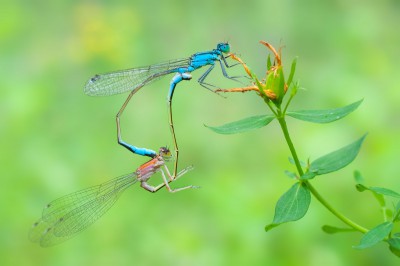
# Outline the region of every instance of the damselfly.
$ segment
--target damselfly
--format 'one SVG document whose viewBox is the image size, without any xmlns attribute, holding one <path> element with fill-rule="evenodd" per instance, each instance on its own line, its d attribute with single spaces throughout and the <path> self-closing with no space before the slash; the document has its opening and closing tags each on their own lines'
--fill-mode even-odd
<svg viewBox="0 0 400 266">
<path fill-rule="evenodd" d="M 179 151 L 174 129 L 172 114 L 172 98 L 177 84 L 183 80 L 190 80 L 192 77 L 190 73 L 204 66 L 210 66 L 198 80 L 200 85 L 212 91 L 213 85 L 205 82 L 205 79 L 215 66 L 216 61 L 220 62 L 221 69 L 224 77 L 235 80 L 239 77 L 232 77 L 227 74 L 225 67 L 231 67 L 235 65 L 228 65 L 226 58 L 231 57 L 229 43 L 219 43 L 216 48 L 210 51 L 196 53 L 187 58 L 172 60 L 165 62 L 148 66 L 123 70 L 102 74 L 98 74 L 91 78 L 87 83 L 84 90 L 87 95 L 94 96 L 107 96 L 131 91 L 121 108 L 116 116 L 118 143 L 134 153 L 145 156 L 153 157 L 157 155 L 155 151 L 149 149 L 136 147 L 123 141 L 121 137 L 120 118 L 125 108 L 133 95 L 140 89 L 151 82 L 169 74 L 176 73 L 171 81 L 167 98 L 169 115 L 169 123 L 173 139 L 175 152 L 175 163 L 172 177 L 176 175 L 178 166 L 178 157 Z"/>
<path fill-rule="evenodd" d="M 166 147 L 161 147 L 159 152 L 154 158 L 140 166 L 135 172 L 117 177 L 99 185 L 95 186 L 72 193 L 57 199 L 47 204 L 43 210 L 42 217 L 32 227 L 29 233 L 30 240 L 38 243 L 43 247 L 51 246 L 62 242 L 74 236 L 95 222 L 105 213 L 109 210 L 123 192 L 132 185 L 139 181 L 141 183 L 141 187 L 151 192 L 156 192 L 165 185 L 169 192 L 175 192 L 191 188 L 197 188 L 194 186 L 189 186 L 173 189 L 168 184 L 180 177 L 193 168 L 191 166 L 180 171 L 174 178 L 170 173 L 165 163 L 171 157 L 171 152 Z M 156 172 L 160 172 L 164 182 L 154 187 L 147 182 Z"/>
</svg>

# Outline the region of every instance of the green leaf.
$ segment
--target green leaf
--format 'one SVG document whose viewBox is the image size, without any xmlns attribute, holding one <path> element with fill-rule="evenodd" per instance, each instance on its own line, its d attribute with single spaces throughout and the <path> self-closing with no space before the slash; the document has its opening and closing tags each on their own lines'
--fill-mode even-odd
<svg viewBox="0 0 400 266">
<path fill-rule="evenodd" d="M 340 119 L 344 117 L 354 111 L 360 105 L 363 100 L 358 101 L 344 107 L 334 109 L 322 110 L 309 110 L 295 111 L 287 112 L 287 115 L 300 120 L 316 123 L 329 123 Z"/>
<path fill-rule="evenodd" d="M 385 206 L 385 200 L 383 196 L 383 195 L 375 193 L 375 192 L 370 190 L 370 188 L 362 184 L 358 184 L 357 183 L 356 188 L 359 192 L 370 191 L 371 191 L 377 200 L 379 202 L 380 206 Z"/>
<path fill-rule="evenodd" d="M 356 184 L 356 189 L 360 192 L 364 192 L 365 190 L 369 190 L 368 187 L 362 184 Z"/>
<path fill-rule="evenodd" d="M 296 165 L 296 164 L 295 160 L 291 157 L 288 158 L 290 164 L 295 165 Z M 306 167 L 309 165 L 305 162 L 300 160 L 300 164 L 302 167 Z"/>
<path fill-rule="evenodd" d="M 385 207 L 386 205 L 385 199 L 382 194 L 380 194 L 374 193 L 374 195 L 376 199 L 381 207 Z"/>
<path fill-rule="evenodd" d="M 313 177 L 317 176 L 317 173 L 311 172 L 309 171 L 307 172 L 299 178 L 301 179 L 299 180 L 305 180 L 315 178 Z"/>
<path fill-rule="evenodd" d="M 269 99 L 264 90 L 264 87 L 263 86 L 257 77 L 256 78 L 255 74 L 253 80 L 255 80 L 257 86 L 261 95 L 262 95 L 264 100 L 269 101 Z"/>
<path fill-rule="evenodd" d="M 399 200 L 397 204 L 396 203 L 394 218 L 393 216 L 393 221 L 396 222 L 400 221 L 400 202 Z"/>
<path fill-rule="evenodd" d="M 265 80 L 265 88 L 270 90 L 274 93 L 276 97 L 275 99 L 271 99 L 275 104 L 280 105 L 281 102 L 285 93 L 284 90 L 285 86 L 285 82 L 283 70 L 281 66 L 277 66 L 275 70 L 267 73 Z"/>
<path fill-rule="evenodd" d="M 392 220 L 390 221 L 395 222 L 393 210 L 392 210 L 388 208 L 385 207 L 387 206 L 382 206 L 382 212 L 385 213 L 386 217 L 387 217 L 386 220 Z"/>
<path fill-rule="evenodd" d="M 284 171 L 285 175 L 286 175 L 290 178 L 295 179 L 297 179 L 297 177 L 296 173 L 286 170 Z"/>
<path fill-rule="evenodd" d="M 270 54 L 268 54 L 267 61 L 267 71 L 270 70 L 270 69 L 272 65 L 271 61 Z"/>
<path fill-rule="evenodd" d="M 283 98 L 285 94 L 285 81 L 283 69 L 282 67 L 278 67 L 278 68 L 276 71 L 276 81 L 273 88 L 271 89 L 275 92 L 277 97 L 276 101 L 279 103 L 281 103 Z"/>
<path fill-rule="evenodd" d="M 299 87 L 300 89 L 300 84 L 298 80 L 294 85 L 291 91 L 291 98 L 292 98 L 297 94 Z"/>
<path fill-rule="evenodd" d="M 287 85 L 288 87 L 290 86 L 293 79 L 296 67 L 297 61 L 297 57 L 295 57 L 296 58 L 292 61 L 291 70 L 287 81 Z"/>
<path fill-rule="evenodd" d="M 399 198 L 400 198 L 400 194 L 392 190 L 384 188 L 378 187 L 369 187 L 368 189 L 378 194 L 379 194 L 392 197 Z"/>
<path fill-rule="evenodd" d="M 265 231 L 267 232 L 276 227 L 280 225 L 281 224 L 276 224 L 272 223 L 270 224 L 265 226 Z"/>
<path fill-rule="evenodd" d="M 381 224 L 380 224 L 372 229 L 366 233 L 364 235 L 360 241 L 360 244 L 357 246 L 353 246 L 353 248 L 358 249 L 363 249 L 371 247 L 383 240 L 387 237 L 393 228 L 393 223 L 391 222 L 385 222 Z"/>
<path fill-rule="evenodd" d="M 360 184 L 357 184 L 356 187 L 358 191 L 362 192 L 366 190 L 371 191 L 374 195 L 378 201 L 381 206 L 385 206 L 385 201 L 383 196 L 388 196 L 398 198 L 400 198 L 400 194 L 392 190 L 386 188 L 376 187 L 368 187 L 364 185 Z"/>
<path fill-rule="evenodd" d="M 313 161 L 310 165 L 308 172 L 299 179 L 311 179 L 317 175 L 321 175 L 336 171 L 346 166 L 354 160 L 357 155 L 364 140 L 366 136 L 365 134 L 358 140 L 336 151 L 330 153 Z"/>
<path fill-rule="evenodd" d="M 396 238 L 398 237 L 394 238 L 390 238 L 388 241 L 389 245 L 389 247 L 392 253 L 399 257 L 400 257 L 400 238 Z"/>
<path fill-rule="evenodd" d="M 237 121 L 233 122 L 217 127 L 213 127 L 205 125 L 207 127 L 213 131 L 220 134 L 233 134 L 245 132 L 253 129 L 257 129 L 267 125 L 275 118 L 273 115 L 261 115 L 257 116 L 254 116 L 250 117 Z"/>
<path fill-rule="evenodd" d="M 288 191 L 281 196 L 276 205 L 274 218 L 272 223 L 266 226 L 265 229 L 267 231 L 283 223 L 294 221 L 301 219 L 306 213 L 309 207 L 310 202 L 311 198 L 310 192 L 306 184 L 302 182 L 298 182 L 291 187 Z"/>
<path fill-rule="evenodd" d="M 361 171 L 355 170 L 353 174 L 355 181 L 359 184 L 364 184 L 364 179 L 360 172 Z"/>
<path fill-rule="evenodd" d="M 356 230 L 352 228 L 341 228 L 328 225 L 324 225 L 322 228 L 322 230 L 326 233 L 331 234 L 340 233 L 351 232 L 355 232 Z"/>
</svg>

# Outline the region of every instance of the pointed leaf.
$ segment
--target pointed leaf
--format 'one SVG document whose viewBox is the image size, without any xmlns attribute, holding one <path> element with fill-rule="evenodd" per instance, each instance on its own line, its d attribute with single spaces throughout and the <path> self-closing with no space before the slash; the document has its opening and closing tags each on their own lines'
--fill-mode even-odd
<svg viewBox="0 0 400 266">
<path fill-rule="evenodd" d="M 400 250 L 400 238 L 396 237 L 392 238 L 391 237 L 388 241 L 389 244 Z"/>
<path fill-rule="evenodd" d="M 281 224 L 276 224 L 272 223 L 270 224 L 265 226 L 265 231 L 267 232 L 276 227 L 280 225 Z"/>
<path fill-rule="evenodd" d="M 355 170 L 353 174 L 354 176 L 355 181 L 359 184 L 364 184 L 364 179 L 360 172 L 361 171 Z"/>
<path fill-rule="evenodd" d="M 394 216 L 393 221 L 396 222 L 400 221 L 400 201 L 397 202 L 399 203 L 397 203 L 395 208 L 395 212 Z"/>
<path fill-rule="evenodd" d="M 357 246 L 353 246 L 353 248 L 358 249 L 363 249 L 371 247 L 383 240 L 387 237 L 393 228 L 393 223 L 391 222 L 385 222 L 381 224 L 380 224 L 372 229 L 366 233 L 364 235 L 361 240 L 359 245 Z"/>
<path fill-rule="evenodd" d="M 394 237 L 396 238 L 391 238 L 388 240 L 389 246 L 390 249 L 392 253 L 399 257 L 400 257 L 400 238 Z"/>
<path fill-rule="evenodd" d="M 372 191 L 366 186 L 362 184 L 358 184 L 357 183 L 356 188 L 359 192 L 370 191 L 371 191 L 377 200 L 379 202 L 380 206 L 385 206 L 385 200 L 383 196 L 383 195 L 375 193 L 377 192 Z"/>
<path fill-rule="evenodd" d="M 310 192 L 306 184 L 302 182 L 298 182 L 291 187 L 286 193 L 281 196 L 276 205 L 274 218 L 272 223 L 266 226 L 265 229 L 267 231 L 283 223 L 294 221 L 301 219 L 306 213 L 309 207 L 310 202 L 311 198 Z"/>
<path fill-rule="evenodd" d="M 253 79 L 255 81 L 261 95 L 264 99 L 264 100 L 269 101 L 269 99 L 264 90 L 265 90 L 264 86 L 254 74 Z"/>
<path fill-rule="evenodd" d="M 383 196 L 388 196 L 398 198 L 400 198 L 400 194 L 392 190 L 386 188 L 378 187 L 368 187 L 361 184 L 357 184 L 356 187 L 358 191 L 362 192 L 366 190 L 367 190 L 371 191 L 379 202 L 381 206 L 385 206 L 385 201 Z"/>
<path fill-rule="evenodd" d="M 364 135 L 363 137 L 349 145 L 346 146 L 336 151 L 330 153 L 324 156 L 317 159 L 311 163 L 309 169 L 307 173 L 300 178 L 302 179 L 310 179 L 318 175 L 326 174 L 332 172 L 336 171 L 346 166 L 354 160 L 358 153 L 360 149 L 362 143 L 367 135 Z"/>
<path fill-rule="evenodd" d="M 267 89 L 271 89 L 275 94 L 276 95 L 276 99 L 272 100 L 279 104 L 282 102 L 283 97 L 285 93 L 285 81 L 283 69 L 281 66 L 278 66 L 276 70 L 268 74 L 266 83 L 266 87 Z"/>
<path fill-rule="evenodd" d="M 305 174 L 300 177 L 300 180 L 305 180 L 315 178 L 313 177 L 317 176 L 317 173 L 313 172 L 307 171 Z"/>
<path fill-rule="evenodd" d="M 386 204 L 385 199 L 382 194 L 373 193 L 373 194 L 381 207 L 385 207 Z"/>
<path fill-rule="evenodd" d="M 385 214 L 387 218 L 386 220 L 392 220 L 390 221 L 395 222 L 393 210 L 390 209 L 385 206 L 382 206 L 382 212 L 385 213 Z"/>
<path fill-rule="evenodd" d="M 287 85 L 288 87 L 290 86 L 293 79 L 296 67 L 297 61 L 297 57 L 295 57 L 296 58 L 292 61 L 291 70 L 287 81 Z"/>
<path fill-rule="evenodd" d="M 284 172 L 289 178 L 296 179 L 297 177 L 296 173 L 286 170 Z"/>
<path fill-rule="evenodd" d="M 365 192 L 363 191 L 369 190 L 368 187 L 362 184 L 356 184 L 356 189 L 360 192 Z"/>
<path fill-rule="evenodd" d="M 297 119 L 309 122 L 318 123 L 329 123 L 340 119 L 346 116 L 355 110 L 360 105 L 363 100 L 358 101 L 344 107 L 334 109 L 320 110 L 307 110 L 287 112 L 287 115 Z"/>
<path fill-rule="evenodd" d="M 299 81 L 297 81 L 294 85 L 291 91 L 291 98 L 292 98 L 297 94 L 298 90 L 300 87 Z"/>
<path fill-rule="evenodd" d="M 295 160 L 291 157 L 288 158 L 290 164 L 295 165 L 296 165 L 296 164 Z M 301 160 L 300 161 L 300 165 L 303 167 L 307 167 L 308 165 L 307 163 Z"/>
<path fill-rule="evenodd" d="M 258 115 L 260 116 L 255 116 L 246 118 L 238 121 L 233 122 L 217 127 L 213 127 L 205 125 L 207 127 L 213 131 L 220 134 L 233 134 L 245 132 L 253 129 L 257 129 L 267 125 L 272 121 L 275 117 L 271 115 Z"/>
<path fill-rule="evenodd" d="M 270 54 L 268 54 L 267 61 L 267 71 L 270 70 L 271 66 L 272 66 Z"/>
<path fill-rule="evenodd" d="M 399 198 L 400 198 L 400 194 L 392 190 L 386 188 L 376 187 L 369 187 L 369 191 L 370 190 L 378 194 L 379 194 L 392 197 Z"/>
<path fill-rule="evenodd" d="M 322 228 L 322 229 L 325 233 L 332 234 L 338 233 L 351 232 L 355 232 L 356 230 L 352 228 L 341 228 L 328 225 L 324 225 Z"/>
</svg>

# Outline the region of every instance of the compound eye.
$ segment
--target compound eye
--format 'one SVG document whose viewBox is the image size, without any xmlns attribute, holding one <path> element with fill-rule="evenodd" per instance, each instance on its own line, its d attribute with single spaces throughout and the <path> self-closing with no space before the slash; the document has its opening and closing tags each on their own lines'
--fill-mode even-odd
<svg viewBox="0 0 400 266">
<path fill-rule="evenodd" d="M 217 49 L 222 52 L 225 53 L 229 53 L 230 51 L 230 45 L 227 43 L 220 43 L 217 45 Z"/>
<path fill-rule="evenodd" d="M 230 51 L 230 46 L 231 45 L 227 44 L 223 47 L 225 48 L 224 51 L 225 53 L 229 53 Z"/>
</svg>

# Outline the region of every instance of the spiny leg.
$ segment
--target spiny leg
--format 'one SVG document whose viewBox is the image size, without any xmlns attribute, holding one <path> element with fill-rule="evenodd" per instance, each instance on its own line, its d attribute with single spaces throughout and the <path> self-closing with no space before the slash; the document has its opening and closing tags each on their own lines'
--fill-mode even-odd
<svg viewBox="0 0 400 266">
<path fill-rule="evenodd" d="M 235 81 L 240 83 L 245 84 L 239 80 L 238 79 L 238 78 L 247 77 L 245 76 L 232 76 L 232 77 L 227 74 L 225 67 L 226 66 L 226 67 L 230 68 L 228 67 L 232 67 L 236 65 L 238 64 L 236 64 L 229 66 L 227 62 L 223 56 L 222 59 L 223 60 L 219 60 L 222 72 L 224 77 Z M 224 61 L 224 64 L 223 63 Z M 224 65 L 225 64 L 225 66 Z"/>
<path fill-rule="evenodd" d="M 168 181 L 163 170 L 161 168 L 160 170 L 161 174 L 165 185 L 169 192 L 173 193 L 176 192 L 181 191 L 186 189 L 195 188 L 199 188 L 199 187 L 191 185 L 179 188 L 173 189 L 169 186 L 169 183 L 172 181 Z M 172 178 L 167 167 L 167 166 L 164 165 L 164 167 L 166 171 L 169 178 L 175 181 L 178 178 L 176 177 L 172 179 Z M 183 174 L 187 172 L 186 170 Z"/>
<path fill-rule="evenodd" d="M 224 63 L 227 68 L 233 67 L 237 65 L 245 65 L 243 61 L 237 56 L 234 54 L 230 53 L 228 56 L 224 57 L 222 57 L 222 59 Z M 228 58 L 230 57 L 235 60 L 239 62 L 231 65 L 230 66 L 226 60 L 226 58 Z M 251 80 L 252 79 L 248 76 L 247 75 L 243 76 L 235 76 L 231 78 L 245 78 L 249 80 Z M 250 73 L 246 71 L 250 76 L 252 75 Z M 243 82 L 236 80 L 237 81 L 243 84 Z"/>
<path fill-rule="evenodd" d="M 198 83 L 205 88 L 219 95 L 216 91 L 209 87 L 217 88 L 218 87 L 214 85 L 209 83 L 206 83 L 205 80 L 209 74 L 213 69 L 215 66 L 213 63 L 202 75 L 198 80 Z M 228 75 L 224 66 L 225 63 L 226 68 L 227 67 L 232 67 L 238 64 L 230 65 L 228 65 L 227 60 L 226 62 L 225 57 L 222 57 L 222 61 L 220 58 L 219 60 L 221 67 L 222 72 L 224 77 L 229 79 L 234 80 L 243 84 L 240 80 L 237 80 L 237 78 L 241 78 L 241 76 L 234 76 L 232 77 Z M 223 63 L 221 62 L 224 62 L 224 65 Z"/>
<path fill-rule="evenodd" d="M 231 53 L 229 55 L 225 56 L 222 57 L 222 61 L 223 60 L 226 67 L 228 68 L 233 67 L 242 63 L 238 62 L 240 63 L 235 63 L 231 65 L 230 66 L 226 60 L 228 58 L 232 57 L 236 57 L 236 55 Z"/>
<path fill-rule="evenodd" d="M 174 169 L 172 177 L 174 180 L 177 174 L 178 167 L 179 151 L 178 145 L 174 128 L 173 118 L 172 111 L 172 98 L 177 84 L 183 80 L 189 80 L 192 78 L 191 74 L 187 72 L 183 73 L 178 72 L 172 79 L 170 85 L 170 89 L 169 91 L 167 100 L 168 106 L 169 124 L 172 137 L 174 145 L 175 153 L 175 158 Z"/>
<path fill-rule="evenodd" d="M 167 167 L 164 165 L 166 171 L 168 176 L 169 176 L 169 181 L 165 176 L 165 174 L 162 169 L 160 170 L 162 175 L 163 181 L 164 182 L 156 186 L 155 187 L 150 185 L 146 182 L 141 182 L 141 187 L 150 192 L 154 193 L 156 192 L 165 186 L 167 187 L 168 191 L 172 192 L 176 192 L 182 190 L 190 188 L 199 188 L 196 186 L 187 186 L 183 188 L 173 189 L 170 188 L 169 183 L 170 183 L 176 180 L 185 174 L 189 171 L 193 169 L 193 166 L 189 166 L 185 168 L 178 173 L 174 179 L 173 180 Z"/>
<path fill-rule="evenodd" d="M 205 79 L 213 69 L 215 66 L 215 64 L 212 64 L 201 76 L 198 80 L 198 83 L 205 88 L 213 92 L 215 92 L 214 90 L 208 87 L 209 86 L 216 88 L 216 86 L 215 85 L 204 82 Z"/>
</svg>

